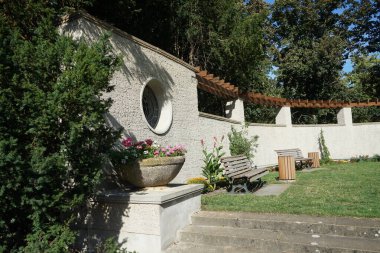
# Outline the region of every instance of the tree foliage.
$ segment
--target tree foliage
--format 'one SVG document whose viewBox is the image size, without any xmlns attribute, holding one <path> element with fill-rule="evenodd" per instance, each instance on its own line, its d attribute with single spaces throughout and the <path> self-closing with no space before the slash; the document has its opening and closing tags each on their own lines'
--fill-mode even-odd
<svg viewBox="0 0 380 253">
<path fill-rule="evenodd" d="M 200 66 L 228 81 L 239 86 L 241 91 L 256 91 L 267 95 L 314 100 L 345 100 L 352 99 L 352 91 L 347 90 L 347 85 L 342 78 L 342 72 L 344 61 L 356 51 L 375 52 L 379 50 L 379 1 L 335 0 L 328 1 L 318 0 L 276 0 L 271 8 L 263 1 L 220 0 L 204 1 L 195 0 L 167 1 L 158 0 L 148 1 L 122 0 L 110 5 L 106 0 L 96 0 L 90 9 L 91 13 L 114 24 L 122 29 L 159 47 L 196 66 Z M 294 114 L 293 121 L 300 123 L 326 123 L 336 121 L 335 111 L 329 110 L 293 110 Z M 246 120 L 272 123 L 277 109 L 264 106 L 246 104 Z M 199 110 L 224 116 L 224 100 L 212 96 L 205 92 L 199 91 Z M 272 81 L 267 77 L 272 64 L 278 67 L 276 81 Z"/>
<path fill-rule="evenodd" d="M 353 71 L 346 76 L 345 81 L 351 88 L 348 95 L 350 100 L 356 100 L 365 101 L 380 97 L 380 62 L 379 55 L 373 55 L 369 56 L 361 54 L 353 57 Z M 362 108 L 352 108 L 354 122 L 376 122 L 380 121 L 380 108 L 376 107 L 366 107 Z"/>
<path fill-rule="evenodd" d="M 94 4 L 89 8 L 89 12 L 114 24 L 118 27 L 132 34 L 165 50 L 195 66 L 200 66 L 223 79 L 236 85 L 243 91 L 258 90 L 268 86 L 267 74 L 270 69 L 270 64 L 268 52 L 269 42 L 267 31 L 269 26 L 268 16 L 269 12 L 268 5 L 262 0 L 245 1 L 237 0 L 221 0 L 201 1 L 197 0 L 165 1 L 160 0 L 148 1 L 139 1 L 123 0 L 111 5 L 106 0 L 95 0 Z M 211 95 L 199 90 L 199 110 L 224 116 L 224 100 Z"/>
<path fill-rule="evenodd" d="M 284 89 L 283 97 L 292 98 L 296 98 L 313 100 L 341 100 L 346 92 L 346 88 L 341 81 L 341 72 L 344 62 L 344 54 L 347 47 L 347 37 L 345 31 L 346 28 L 341 21 L 341 16 L 338 12 L 339 8 L 343 8 L 343 1 L 326 1 L 318 0 L 310 1 L 278 0 L 273 4 L 272 21 L 274 28 L 274 41 L 276 46 L 275 63 L 278 67 L 278 82 Z M 311 110 L 305 110 L 302 112 L 296 109 L 292 111 L 297 114 L 301 114 L 301 122 L 309 122 L 306 117 L 302 117 L 303 113 L 311 114 L 319 113 Z M 330 113 L 332 115 L 327 120 L 335 115 Z"/>
<path fill-rule="evenodd" d="M 74 233 L 69 226 L 75 209 L 91 195 L 101 175 L 101 167 L 105 156 L 118 134 L 106 125 L 103 116 L 111 105 L 111 101 L 102 98 L 102 94 L 113 89 L 108 83 L 118 61 L 112 54 L 105 39 L 89 47 L 83 43 L 77 43 L 68 38 L 59 35 L 54 23 L 65 6 L 79 6 L 84 1 L 51 1 L 47 4 L 43 1 L 6 1 L 1 3 L 0 24 L 0 40 L 2 44 L 0 52 L 0 203 L 2 207 L 0 211 L 0 251 L 51 252 L 67 251 L 67 247 L 74 241 Z"/>
<path fill-rule="evenodd" d="M 363 50 L 371 53 L 380 51 L 380 2 L 376 0 L 347 0 L 345 8 L 343 22 L 349 26 L 349 34 L 351 45 L 351 49 L 355 51 L 358 50 L 363 51 Z"/>
</svg>

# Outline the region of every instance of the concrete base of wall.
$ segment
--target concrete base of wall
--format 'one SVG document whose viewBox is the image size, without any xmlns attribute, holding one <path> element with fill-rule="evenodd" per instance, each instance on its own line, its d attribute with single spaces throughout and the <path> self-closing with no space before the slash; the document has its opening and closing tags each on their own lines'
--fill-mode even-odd
<svg viewBox="0 0 380 253">
<path fill-rule="evenodd" d="M 79 220 L 76 226 L 80 234 L 76 247 L 83 249 L 87 252 L 94 252 L 97 246 L 99 248 L 99 242 L 111 237 L 116 238 L 123 248 L 141 253 L 147 252 L 151 253 L 160 252 L 164 250 L 174 242 L 176 238 L 177 231 L 190 223 L 190 216 L 194 213 L 200 210 L 201 201 L 200 194 L 204 185 L 170 185 L 163 187 L 156 187 L 146 188 L 136 191 L 125 191 L 117 190 L 105 192 L 98 195 L 95 200 L 91 202 L 89 206 L 78 215 Z"/>
</svg>

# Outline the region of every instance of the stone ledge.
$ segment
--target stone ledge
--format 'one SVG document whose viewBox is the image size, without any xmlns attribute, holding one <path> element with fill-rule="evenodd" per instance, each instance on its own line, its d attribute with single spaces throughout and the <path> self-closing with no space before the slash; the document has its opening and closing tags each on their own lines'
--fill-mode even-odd
<svg viewBox="0 0 380 253">
<path fill-rule="evenodd" d="M 207 118 L 215 120 L 227 122 L 237 124 L 242 124 L 242 122 L 240 121 L 235 120 L 227 118 L 220 116 L 207 113 L 201 112 L 199 112 L 199 117 Z"/>
<path fill-rule="evenodd" d="M 270 127 L 286 127 L 286 125 L 284 124 L 278 124 L 262 123 L 249 123 L 249 126 L 255 126 Z"/>
<path fill-rule="evenodd" d="M 138 190 L 127 190 L 123 191 L 117 190 L 112 190 L 100 193 L 96 196 L 95 201 L 97 202 L 118 203 L 141 204 L 163 204 L 195 194 L 200 194 L 204 186 L 200 184 L 178 185 L 180 184 L 170 184 L 166 186 L 156 187 L 149 187 Z"/>
</svg>

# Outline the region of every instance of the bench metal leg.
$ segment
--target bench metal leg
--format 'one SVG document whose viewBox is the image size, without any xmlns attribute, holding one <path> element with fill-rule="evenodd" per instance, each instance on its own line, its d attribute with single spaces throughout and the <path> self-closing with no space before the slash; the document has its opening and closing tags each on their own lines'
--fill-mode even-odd
<svg viewBox="0 0 380 253">
<path fill-rule="evenodd" d="M 258 178 L 258 179 L 250 184 L 253 185 L 253 187 L 249 189 L 251 191 L 249 192 L 254 192 L 260 188 L 264 185 L 264 181 L 261 180 L 261 178 Z"/>
<path fill-rule="evenodd" d="M 244 183 L 240 183 L 230 182 L 230 185 L 227 190 L 232 194 L 237 194 L 248 193 L 249 191 L 248 189 L 247 180 L 245 180 Z"/>
</svg>

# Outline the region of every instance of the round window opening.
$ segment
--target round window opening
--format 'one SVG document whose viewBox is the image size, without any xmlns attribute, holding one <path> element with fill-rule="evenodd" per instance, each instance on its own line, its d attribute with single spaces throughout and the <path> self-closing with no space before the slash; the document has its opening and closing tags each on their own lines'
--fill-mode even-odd
<svg viewBox="0 0 380 253">
<path fill-rule="evenodd" d="M 151 127 L 154 128 L 156 127 L 159 119 L 160 113 L 157 99 L 152 89 L 148 86 L 144 89 L 143 93 L 143 97 L 142 101 L 143 105 L 143 111 L 146 119 Z"/>
<path fill-rule="evenodd" d="M 157 134 L 163 134 L 168 131 L 171 125 L 172 121 L 172 105 L 170 100 L 167 94 L 167 90 L 165 86 L 160 82 L 156 79 L 149 79 L 142 88 L 141 93 L 141 107 L 144 118 L 148 125 L 151 130 Z"/>
</svg>

